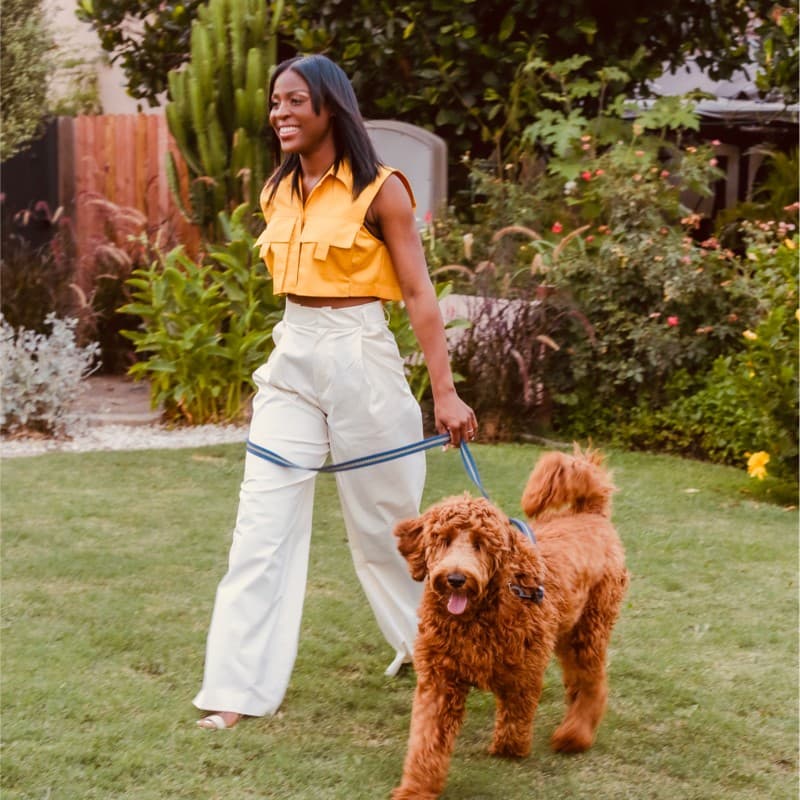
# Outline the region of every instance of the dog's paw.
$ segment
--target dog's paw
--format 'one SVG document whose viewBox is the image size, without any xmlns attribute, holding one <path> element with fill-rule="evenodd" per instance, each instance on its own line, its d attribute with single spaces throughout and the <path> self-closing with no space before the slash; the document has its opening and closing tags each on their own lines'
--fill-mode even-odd
<svg viewBox="0 0 800 800">
<path fill-rule="evenodd" d="M 554 751 L 567 754 L 574 754 L 583 752 L 589 749 L 593 743 L 593 735 L 591 731 L 587 729 L 582 729 L 573 725 L 568 725 L 564 724 L 556 730 L 551 739 L 551 746 Z"/>
<path fill-rule="evenodd" d="M 530 749 L 530 742 L 524 743 L 520 742 L 502 741 L 496 741 L 489 747 L 489 754 L 493 756 L 508 758 L 523 758 L 529 755 Z"/>
<path fill-rule="evenodd" d="M 437 800 L 438 794 L 408 787 L 402 785 L 397 787 L 392 791 L 391 800 Z"/>
</svg>

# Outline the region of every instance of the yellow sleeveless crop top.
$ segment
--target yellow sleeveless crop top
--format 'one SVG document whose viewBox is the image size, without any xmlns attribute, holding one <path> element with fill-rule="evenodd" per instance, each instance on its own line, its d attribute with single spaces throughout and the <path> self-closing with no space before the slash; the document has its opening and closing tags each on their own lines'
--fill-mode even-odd
<svg viewBox="0 0 800 800">
<path fill-rule="evenodd" d="M 390 254 L 384 243 L 369 232 L 364 223 L 366 213 L 385 180 L 394 173 L 402 179 L 414 206 L 414 196 L 407 179 L 398 171 L 384 166 L 380 167 L 378 177 L 354 199 L 352 195 L 353 179 L 349 164 L 343 161 L 335 172 L 333 166 L 314 187 L 305 202 L 292 189 L 292 175 L 281 181 L 272 200 L 268 202 L 270 190 L 266 185 L 261 194 L 261 207 L 267 225 L 257 240 L 260 255 L 272 275 L 274 293 L 322 297 L 347 297 L 372 296 L 387 300 L 401 300 L 402 295 Z"/>
</svg>

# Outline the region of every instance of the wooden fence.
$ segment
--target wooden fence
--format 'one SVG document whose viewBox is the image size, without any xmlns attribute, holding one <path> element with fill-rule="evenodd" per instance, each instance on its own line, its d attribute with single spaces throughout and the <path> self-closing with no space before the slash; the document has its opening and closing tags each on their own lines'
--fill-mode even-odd
<svg viewBox="0 0 800 800">
<path fill-rule="evenodd" d="M 62 205 L 73 221 L 80 262 L 85 265 L 92 260 L 93 250 L 114 236 L 113 225 L 121 219 L 127 219 L 130 226 L 145 231 L 152 238 L 160 232 L 164 243 L 184 243 L 191 252 L 197 252 L 200 232 L 181 215 L 168 186 L 165 161 L 167 152 L 176 153 L 184 188 L 187 182 L 186 171 L 162 114 L 138 114 L 65 117 L 58 119 L 59 165 L 59 193 Z"/>
</svg>

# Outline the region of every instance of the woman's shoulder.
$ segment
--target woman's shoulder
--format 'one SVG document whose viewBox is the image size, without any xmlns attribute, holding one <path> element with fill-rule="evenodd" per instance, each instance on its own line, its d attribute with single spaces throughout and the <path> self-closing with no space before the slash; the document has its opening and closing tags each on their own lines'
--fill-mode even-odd
<svg viewBox="0 0 800 800">
<path fill-rule="evenodd" d="M 409 180 L 403 172 L 398 168 L 382 164 L 379 168 L 379 174 L 377 180 L 380 185 L 380 190 L 381 194 L 390 196 L 401 202 L 408 198 L 413 208 L 417 205 L 411 184 Z"/>
</svg>

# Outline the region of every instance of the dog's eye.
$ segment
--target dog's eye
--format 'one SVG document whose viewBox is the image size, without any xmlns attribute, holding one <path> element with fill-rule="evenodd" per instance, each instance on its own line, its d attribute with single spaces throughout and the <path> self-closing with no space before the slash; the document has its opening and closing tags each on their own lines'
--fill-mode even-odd
<svg viewBox="0 0 800 800">
<path fill-rule="evenodd" d="M 481 550 L 481 544 L 479 540 L 474 540 L 472 544 L 473 544 L 473 548 L 476 552 Z"/>
</svg>

